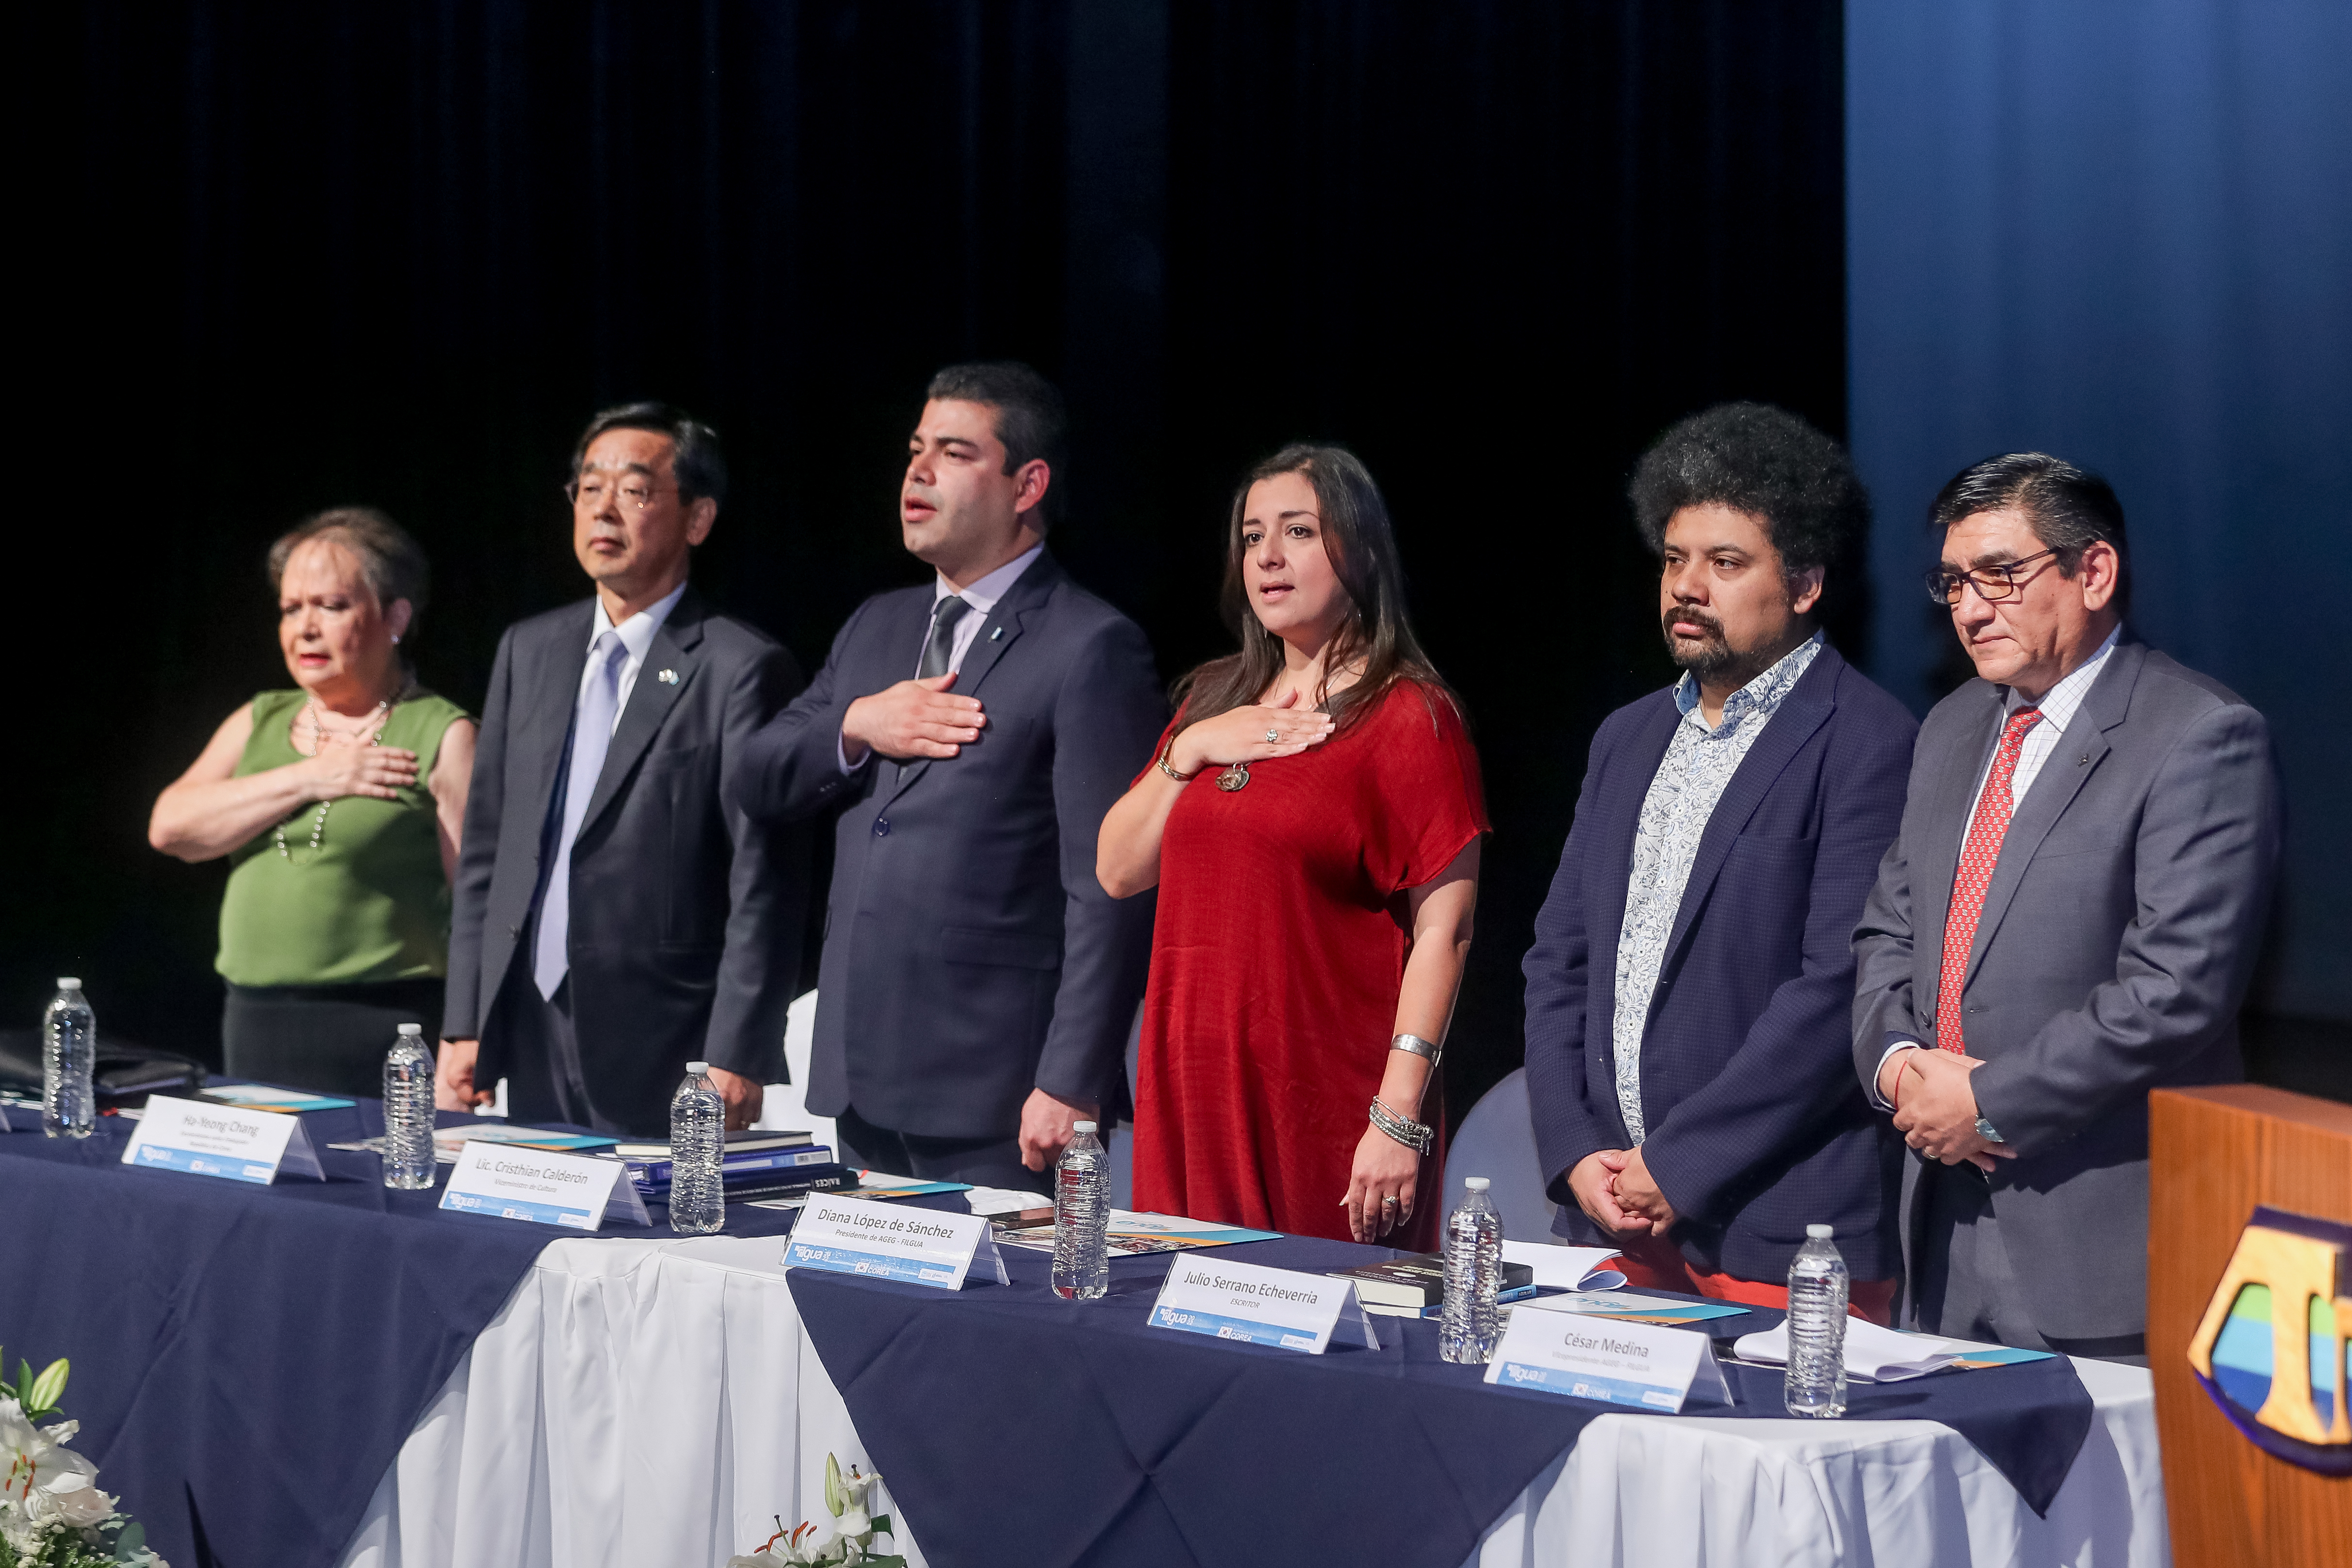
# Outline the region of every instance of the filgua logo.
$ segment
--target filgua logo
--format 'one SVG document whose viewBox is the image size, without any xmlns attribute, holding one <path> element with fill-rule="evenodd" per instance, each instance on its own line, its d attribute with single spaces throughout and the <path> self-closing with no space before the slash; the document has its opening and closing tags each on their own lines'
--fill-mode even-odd
<svg viewBox="0 0 2352 1568">
<path fill-rule="evenodd" d="M 2234 1426 L 2265 1453 L 2331 1478 L 2352 1476 L 2352 1360 L 2347 1360 L 2347 1337 L 2352 1335 L 2352 1226 L 2263 1206 L 2255 1209 L 2210 1301 L 2187 1352 L 2199 1383 Z"/>
</svg>

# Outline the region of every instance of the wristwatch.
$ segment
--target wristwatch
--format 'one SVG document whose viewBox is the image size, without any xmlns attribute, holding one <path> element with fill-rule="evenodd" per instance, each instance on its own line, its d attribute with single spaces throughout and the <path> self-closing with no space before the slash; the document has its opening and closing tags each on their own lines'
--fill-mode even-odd
<svg viewBox="0 0 2352 1568">
<path fill-rule="evenodd" d="M 1979 1135 L 1989 1142 L 1999 1144 L 2006 1142 L 1985 1116 L 1979 1115 L 1975 1121 L 1975 1129 Z"/>
</svg>

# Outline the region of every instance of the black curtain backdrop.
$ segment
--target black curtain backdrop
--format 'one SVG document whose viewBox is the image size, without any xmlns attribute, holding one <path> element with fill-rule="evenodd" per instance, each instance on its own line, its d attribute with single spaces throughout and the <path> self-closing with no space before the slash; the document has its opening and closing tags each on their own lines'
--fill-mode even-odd
<svg viewBox="0 0 2352 1568">
<path fill-rule="evenodd" d="M 1076 409 L 1069 514 L 1053 546 L 1079 578 L 1140 620 L 1169 678 L 1230 646 L 1215 612 L 1223 513 L 1236 473 L 1289 439 L 1340 439 L 1366 458 L 1393 504 L 1424 641 L 1468 702 L 1496 826 L 1448 1080 L 1455 1113 L 1520 1058 L 1518 962 L 1567 829 L 1591 732 L 1604 712 L 1668 678 L 1655 627 L 1654 568 L 1631 529 L 1622 489 L 1640 449 L 1675 417 L 1731 395 L 1773 400 L 1844 434 L 1840 8 L 1835 0 L 1775 5 L 1105 3 L 127 5 L 97 1 L 46 16 L 19 61 L 39 77 L 17 111 L 59 220 L 32 310 L 31 429 L 63 486 L 21 513 L 43 563 L 31 645 L 57 659 L 25 702 L 33 805 L 18 820 L 0 995 L 29 1025 L 59 972 L 82 974 L 108 1031 L 216 1057 L 218 986 L 210 968 L 222 866 L 182 867 L 144 845 L 152 800 L 241 700 L 286 682 L 260 559 L 269 540 L 310 510 L 352 501 L 389 509 L 430 551 L 436 585 L 416 647 L 429 685 L 477 703 L 502 626 L 583 594 L 558 489 L 577 427 L 600 405 L 656 395 L 709 417 L 728 438 L 737 484 L 695 577 L 721 605 L 771 629 L 813 668 L 862 596 L 924 576 L 898 545 L 894 502 L 905 437 L 930 370 L 965 356 L 1022 356 L 1063 381 Z M 1860 584 L 1845 585 L 1841 626 L 1858 625 Z"/>
</svg>

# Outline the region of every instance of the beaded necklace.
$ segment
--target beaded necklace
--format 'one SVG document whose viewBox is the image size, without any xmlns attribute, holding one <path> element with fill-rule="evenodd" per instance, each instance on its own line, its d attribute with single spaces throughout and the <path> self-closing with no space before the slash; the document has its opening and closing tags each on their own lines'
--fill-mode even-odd
<svg viewBox="0 0 2352 1568">
<path fill-rule="evenodd" d="M 369 748 L 376 747 L 388 722 L 393 700 L 388 698 L 381 700 L 362 721 L 363 727 L 373 721 L 364 745 Z M 304 710 L 311 728 L 314 756 L 331 737 L 323 722 L 323 710 L 314 694 Z M 313 864 L 322 845 L 323 826 L 332 802 L 330 798 L 320 803 L 312 821 L 309 847 L 313 854 Z M 291 857 L 285 832 L 286 823 L 280 823 L 275 831 L 275 846 L 281 858 L 291 864 Z"/>
</svg>

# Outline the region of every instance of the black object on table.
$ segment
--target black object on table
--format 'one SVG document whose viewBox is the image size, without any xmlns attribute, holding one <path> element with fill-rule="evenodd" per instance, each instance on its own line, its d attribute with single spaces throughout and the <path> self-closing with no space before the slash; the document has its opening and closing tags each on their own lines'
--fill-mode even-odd
<svg viewBox="0 0 2352 1568">
<path fill-rule="evenodd" d="M 1444 1363 L 1433 1321 L 1376 1317 L 1381 1351 L 1338 1344 L 1321 1357 L 1151 1328 L 1145 1320 L 1175 1254 L 1113 1258 L 1110 1294 L 1089 1304 L 1053 1297 L 1046 1255 L 1011 1248 L 1012 1288 L 983 1284 L 953 1292 L 802 1268 L 790 1280 L 799 1313 L 866 1446 L 932 1562 L 957 1564 L 1114 1563 L 1129 1568 L 1201 1564 L 1360 1563 L 1454 1568 L 1517 1496 L 1597 1417 L 1624 1407 L 1483 1384 L 1484 1368 Z M 1850 1388 L 1848 1419 L 1934 1419 L 1966 1436 L 2040 1513 L 2047 1510 L 2090 1428 L 2094 1405 L 2070 1363 L 2057 1360 Z M 1351 1244 L 1288 1237 L 1218 1249 L 1236 1260 L 1314 1273 L 1399 1255 Z M 1686 1415 L 1785 1419 L 1780 1372 L 1727 1363 L 1736 1405 L 1693 1405 Z M 1783 1313 L 1757 1307 L 1704 1326 L 1720 1335 L 1770 1329 Z"/>
<path fill-rule="evenodd" d="M 144 1524 L 151 1545 L 173 1564 L 332 1564 L 348 1544 L 379 1481 L 428 1404 L 548 1243 L 581 1232 L 437 1209 L 449 1166 L 428 1192 L 386 1190 L 378 1156 L 328 1147 L 382 1133 L 381 1102 L 362 1100 L 355 1108 L 302 1114 L 328 1180 L 284 1179 L 271 1186 L 121 1165 L 132 1122 L 109 1115 L 86 1142 L 44 1138 L 37 1111 L 2 1110 L 15 1131 L 0 1138 L 0 1186 L 16 1218 L 0 1287 L 0 1348 L 38 1364 L 70 1358 L 63 1415 L 82 1424 L 74 1447 L 100 1468 L 100 1484 Z M 791 1229 L 790 1212 L 730 1205 L 725 1234 L 781 1237 Z M 668 1240 L 667 1209 L 654 1202 L 651 1229 L 606 1219 L 602 1235 Z M 442 1125 L 471 1124 L 470 1116 L 441 1115 Z"/>
</svg>

